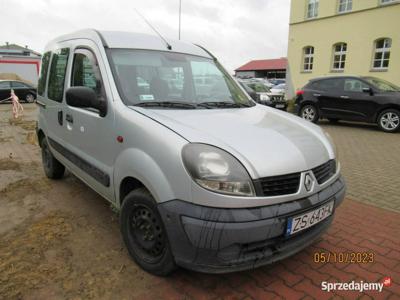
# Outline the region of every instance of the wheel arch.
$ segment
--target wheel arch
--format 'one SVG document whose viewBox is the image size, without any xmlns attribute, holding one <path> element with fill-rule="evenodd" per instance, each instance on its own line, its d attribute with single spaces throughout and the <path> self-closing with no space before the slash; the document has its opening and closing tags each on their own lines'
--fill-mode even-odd
<svg viewBox="0 0 400 300">
<path fill-rule="evenodd" d="M 375 114 L 373 118 L 373 120 L 375 123 L 378 122 L 378 118 L 383 111 L 390 109 L 394 109 L 400 112 L 400 106 L 395 104 L 390 104 L 384 107 L 379 109 Z"/>
</svg>

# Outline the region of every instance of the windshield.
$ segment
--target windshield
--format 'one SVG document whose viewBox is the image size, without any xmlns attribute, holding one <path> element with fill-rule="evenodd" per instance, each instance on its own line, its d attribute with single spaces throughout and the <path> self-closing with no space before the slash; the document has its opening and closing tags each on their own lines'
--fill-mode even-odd
<svg viewBox="0 0 400 300">
<path fill-rule="evenodd" d="M 111 49 L 110 54 L 113 66 L 114 76 L 121 96 L 126 105 L 136 105 L 146 107 L 181 108 L 223 108 L 251 106 L 255 105 L 216 61 L 202 57 L 178 53 L 159 51 L 123 49 Z M 221 106 L 215 105 L 222 102 Z"/>
<path fill-rule="evenodd" d="M 270 89 L 268 87 L 261 83 L 249 83 L 248 86 L 252 89 L 257 92 L 270 92 Z"/>
<path fill-rule="evenodd" d="M 373 85 L 381 91 L 386 92 L 393 92 L 400 91 L 400 87 L 397 86 L 387 81 L 374 77 L 363 77 L 364 79 Z"/>
</svg>

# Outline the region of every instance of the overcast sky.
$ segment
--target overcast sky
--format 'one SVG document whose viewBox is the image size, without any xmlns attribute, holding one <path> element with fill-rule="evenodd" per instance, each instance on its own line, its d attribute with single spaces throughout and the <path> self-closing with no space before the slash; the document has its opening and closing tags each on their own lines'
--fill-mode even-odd
<svg viewBox="0 0 400 300">
<path fill-rule="evenodd" d="M 178 22 L 179 0 L 4 0 L 0 0 L 0 45 L 6 42 L 15 43 L 23 46 L 28 45 L 31 49 L 42 52 L 46 43 L 56 36 L 84 28 L 93 28 L 105 30 L 117 30 L 153 33 L 140 17 L 134 12 L 136 7 L 157 29 L 163 36 L 178 39 Z M 217 56 L 227 69 L 231 71 L 250 60 L 255 59 L 278 58 L 287 55 L 288 26 L 290 7 L 290 0 L 182 0 L 182 24 L 181 39 L 190 42 L 200 44 Z"/>
</svg>

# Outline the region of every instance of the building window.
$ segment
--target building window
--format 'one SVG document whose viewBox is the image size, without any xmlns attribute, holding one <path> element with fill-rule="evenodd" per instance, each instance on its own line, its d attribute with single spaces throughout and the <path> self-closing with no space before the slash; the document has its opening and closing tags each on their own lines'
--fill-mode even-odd
<svg viewBox="0 0 400 300">
<path fill-rule="evenodd" d="M 340 71 L 344 70 L 345 66 L 346 56 L 347 48 L 347 44 L 345 43 L 337 43 L 339 44 L 335 44 L 333 48 L 333 62 L 332 69 L 336 71 Z"/>
<path fill-rule="evenodd" d="M 311 72 L 313 69 L 314 48 L 315 47 L 309 46 L 308 46 L 303 49 L 303 71 L 307 72 Z"/>
<path fill-rule="evenodd" d="M 386 4 L 397 1 L 398 0 L 380 0 L 381 5 L 382 4 Z"/>
<path fill-rule="evenodd" d="M 348 12 L 352 10 L 352 0 L 339 0 L 338 12 L 341 13 Z"/>
<path fill-rule="evenodd" d="M 389 38 L 382 38 L 384 39 L 380 39 L 376 40 L 374 49 L 373 64 L 373 69 L 386 69 L 389 67 L 390 53 L 391 43 L 391 39 Z"/>
<path fill-rule="evenodd" d="M 318 12 L 319 0 L 308 0 L 307 11 L 307 18 L 316 18 L 318 16 Z"/>
</svg>

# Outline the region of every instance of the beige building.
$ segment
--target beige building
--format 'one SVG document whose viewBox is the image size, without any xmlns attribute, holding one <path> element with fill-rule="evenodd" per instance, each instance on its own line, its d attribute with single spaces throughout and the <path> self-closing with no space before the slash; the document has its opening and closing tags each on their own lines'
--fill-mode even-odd
<svg viewBox="0 0 400 300">
<path fill-rule="evenodd" d="M 288 68 L 287 73 L 288 97 L 293 97 L 295 90 L 305 85 L 309 79 L 325 75 L 346 74 L 375 76 L 389 81 L 400 86 L 400 0 L 291 0 L 291 9 L 288 48 Z"/>
</svg>

